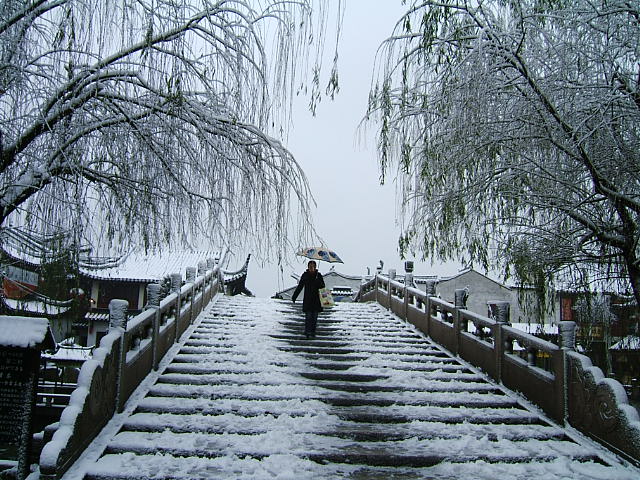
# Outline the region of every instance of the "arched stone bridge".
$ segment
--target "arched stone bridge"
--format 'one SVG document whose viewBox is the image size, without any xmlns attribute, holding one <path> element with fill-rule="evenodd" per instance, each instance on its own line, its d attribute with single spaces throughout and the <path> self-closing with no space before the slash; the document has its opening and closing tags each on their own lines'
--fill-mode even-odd
<svg viewBox="0 0 640 480">
<path fill-rule="evenodd" d="M 428 299 L 401 287 L 382 277 L 363 287 L 362 296 L 378 302 L 341 304 L 321 314 L 317 339 L 305 340 L 303 334 L 303 319 L 298 305 L 276 300 L 218 296 L 184 328 L 183 337 L 162 356 L 149 355 L 156 366 L 135 390 L 115 388 L 117 412 L 86 446 L 72 440 L 103 407 L 98 396 L 92 397 L 91 389 L 97 386 L 109 395 L 109 368 L 120 372 L 120 386 L 127 367 L 121 359 L 132 361 L 137 354 L 126 345 L 131 325 L 104 338 L 95 365 L 88 365 L 84 377 L 93 376 L 81 401 L 71 403 L 69 408 L 86 409 L 82 429 L 70 411 L 40 457 L 41 478 L 56 478 L 97 480 L 130 479 L 290 478 L 409 479 L 435 478 L 450 479 L 540 478 L 637 479 L 640 471 L 628 462 L 534 404 L 492 379 L 493 372 L 487 363 L 483 372 L 466 360 L 470 346 L 454 355 L 396 314 L 417 322 L 419 314 L 459 326 L 464 310 Z M 217 290 L 214 273 L 203 280 L 202 294 L 210 296 Z M 185 306 L 179 306 L 157 329 L 167 328 Z M 160 318 L 165 305 L 159 305 L 156 318 Z M 467 318 L 476 324 L 490 319 Z M 434 337 L 437 327 L 430 324 Z"/>
</svg>

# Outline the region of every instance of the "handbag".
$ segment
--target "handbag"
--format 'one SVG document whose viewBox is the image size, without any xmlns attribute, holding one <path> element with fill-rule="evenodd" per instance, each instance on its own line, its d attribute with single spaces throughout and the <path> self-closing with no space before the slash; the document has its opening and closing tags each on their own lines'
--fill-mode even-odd
<svg viewBox="0 0 640 480">
<path fill-rule="evenodd" d="M 321 307 L 325 308 L 329 308 L 334 306 L 335 304 L 331 291 L 326 288 L 320 288 L 318 292 L 319 292 L 319 295 Z"/>
</svg>

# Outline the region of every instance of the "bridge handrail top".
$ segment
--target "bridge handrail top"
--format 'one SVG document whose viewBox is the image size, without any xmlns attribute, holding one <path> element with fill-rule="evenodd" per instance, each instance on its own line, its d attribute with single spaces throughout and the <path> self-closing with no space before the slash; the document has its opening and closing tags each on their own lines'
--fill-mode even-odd
<svg viewBox="0 0 640 480">
<path fill-rule="evenodd" d="M 488 327 L 495 326 L 498 322 L 495 320 L 477 313 L 470 310 L 464 309 L 460 309 L 460 313 L 464 318 L 472 320 L 474 322 L 480 323 Z"/>
<path fill-rule="evenodd" d="M 165 308 L 171 304 L 175 302 L 178 296 L 176 292 L 172 292 L 160 301 L 160 308 L 161 310 Z"/>
<path fill-rule="evenodd" d="M 414 287 L 409 287 L 408 286 L 407 291 L 416 297 L 419 297 L 425 300 L 427 299 L 426 293 L 418 288 Z"/>
<path fill-rule="evenodd" d="M 153 309 L 149 309 L 143 311 L 128 321 L 126 329 L 126 332 L 130 332 L 137 329 L 142 326 L 152 321 L 156 314 L 156 311 Z"/>
<path fill-rule="evenodd" d="M 455 305 L 442 299 L 438 297 L 431 296 L 429 298 L 432 304 L 436 304 L 440 306 L 444 307 L 448 309 L 455 309 Z"/>
<path fill-rule="evenodd" d="M 530 345 L 549 353 L 555 352 L 561 350 L 561 348 L 555 344 L 551 342 L 544 340 L 533 335 L 522 331 L 508 325 L 504 325 L 503 328 L 504 332 L 508 334 L 510 338 L 513 338 L 517 340 L 520 339 L 526 342 Z"/>
</svg>

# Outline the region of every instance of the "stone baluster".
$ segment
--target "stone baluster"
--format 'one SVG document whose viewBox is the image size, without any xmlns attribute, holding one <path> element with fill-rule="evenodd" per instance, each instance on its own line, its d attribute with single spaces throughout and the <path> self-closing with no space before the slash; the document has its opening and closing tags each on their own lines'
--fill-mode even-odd
<svg viewBox="0 0 640 480">
<path fill-rule="evenodd" d="M 187 267 L 186 270 L 186 282 L 190 283 L 194 283 L 196 279 L 196 268 L 194 267 Z"/>
<path fill-rule="evenodd" d="M 562 349 L 571 351 L 575 351 L 576 345 L 576 323 L 572 321 L 561 321 L 559 323 L 560 345 Z"/>
<path fill-rule="evenodd" d="M 198 262 L 198 267 L 197 272 L 198 276 L 204 276 L 206 273 L 207 269 L 207 265 L 206 261 L 203 260 Z"/>
<path fill-rule="evenodd" d="M 466 309 L 468 296 L 468 288 L 462 289 L 456 289 L 454 293 L 454 304 L 456 308 L 456 329 L 458 336 L 460 331 L 467 331 L 468 327 L 467 320 L 463 318 L 459 311 L 461 309 Z"/>
<path fill-rule="evenodd" d="M 120 299 L 112 299 L 109 304 L 109 324 L 110 328 L 121 328 L 126 331 L 127 325 L 127 319 L 128 301 Z"/>
<path fill-rule="evenodd" d="M 497 381 L 501 381 L 502 377 L 502 369 L 504 354 L 512 352 L 512 340 L 507 340 L 505 333 L 503 328 L 509 324 L 509 317 L 510 303 L 506 301 L 494 302 L 491 312 L 496 324 L 493 328 L 494 350 L 495 356 Z"/>
<path fill-rule="evenodd" d="M 171 292 L 177 295 L 175 302 L 175 312 L 174 316 L 175 320 L 175 332 L 176 340 L 178 337 L 178 327 L 180 316 L 181 308 L 181 304 L 180 293 L 182 285 L 182 277 L 180 273 L 173 273 L 170 275 L 171 283 Z"/>
<path fill-rule="evenodd" d="M 157 283 L 151 283 L 147 285 L 147 303 L 144 308 L 144 310 L 155 309 L 156 313 L 155 314 L 152 326 L 152 347 L 153 357 L 152 362 L 154 370 L 158 369 L 160 359 L 158 351 L 158 338 L 161 318 L 160 317 L 160 304 L 161 286 Z"/>
</svg>

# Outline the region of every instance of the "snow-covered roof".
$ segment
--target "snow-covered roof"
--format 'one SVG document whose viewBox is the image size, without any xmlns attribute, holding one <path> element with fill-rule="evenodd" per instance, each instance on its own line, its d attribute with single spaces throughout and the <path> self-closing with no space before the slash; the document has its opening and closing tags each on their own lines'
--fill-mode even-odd
<svg viewBox="0 0 640 480">
<path fill-rule="evenodd" d="M 187 267 L 197 267 L 198 262 L 212 258 L 221 259 L 221 250 L 197 251 L 163 251 L 151 253 L 138 253 L 134 252 L 120 257 L 103 257 L 91 256 L 89 247 L 83 247 L 79 253 L 79 268 L 82 275 L 93 279 L 149 282 L 159 280 L 173 273 L 181 273 L 184 277 Z M 51 244 L 61 236 L 44 236 L 28 230 L 15 228 L 1 228 L 0 233 L 0 244 L 2 251 L 11 258 L 29 265 L 34 268 L 38 268 L 47 256 L 51 256 Z"/>
<path fill-rule="evenodd" d="M 59 315 L 67 312 L 71 307 L 67 305 L 54 305 L 38 300 L 12 299 L 3 297 L 2 300 L 10 309 L 24 313 L 33 313 L 47 315 Z"/>
<path fill-rule="evenodd" d="M 9 316 L 3 316 L 0 316 L 0 345 L 7 347 L 32 348 L 52 348 L 56 346 L 49 325 L 49 321 L 44 318 Z"/>
<path fill-rule="evenodd" d="M 52 360 L 74 362 L 84 362 L 92 357 L 92 347 L 83 347 L 79 346 L 67 347 L 62 346 L 55 353 L 43 354 L 43 357 Z"/>
<path fill-rule="evenodd" d="M 92 269 L 84 267 L 80 270 L 83 275 L 89 278 L 101 280 L 114 280 L 144 282 L 151 282 L 160 280 L 173 273 L 179 273 L 184 277 L 188 267 L 197 267 L 199 262 L 221 257 L 220 251 L 184 251 L 180 252 L 172 251 L 163 251 L 154 253 L 145 254 L 131 253 L 119 265 L 108 268 L 100 268 Z"/>
<path fill-rule="evenodd" d="M 640 350 L 640 336 L 632 335 L 628 335 L 610 347 L 610 350 Z"/>
</svg>

